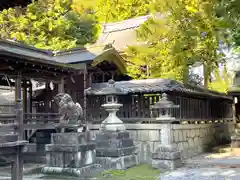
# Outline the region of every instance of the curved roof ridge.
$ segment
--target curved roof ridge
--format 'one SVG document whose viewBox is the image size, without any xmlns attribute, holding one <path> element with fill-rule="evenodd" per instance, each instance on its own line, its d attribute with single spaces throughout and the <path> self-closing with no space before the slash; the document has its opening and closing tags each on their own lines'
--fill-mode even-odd
<svg viewBox="0 0 240 180">
<path fill-rule="evenodd" d="M 112 23 L 106 23 L 102 25 L 103 28 L 102 33 L 112 32 L 117 31 L 121 31 L 123 30 L 136 28 L 138 27 L 148 19 L 151 15 L 146 15 L 144 16 L 140 16 L 133 18 L 125 20 Z"/>
</svg>

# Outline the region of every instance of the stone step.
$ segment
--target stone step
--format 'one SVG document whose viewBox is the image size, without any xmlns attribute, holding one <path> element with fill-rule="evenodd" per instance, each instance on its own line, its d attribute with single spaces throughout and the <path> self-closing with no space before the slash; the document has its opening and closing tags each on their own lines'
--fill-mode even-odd
<svg viewBox="0 0 240 180">
<path fill-rule="evenodd" d="M 0 141 L 1 145 L 3 143 L 11 142 L 14 142 L 18 140 L 18 136 L 14 134 L 4 134 L 6 135 L 1 135 L 0 137 Z"/>
</svg>

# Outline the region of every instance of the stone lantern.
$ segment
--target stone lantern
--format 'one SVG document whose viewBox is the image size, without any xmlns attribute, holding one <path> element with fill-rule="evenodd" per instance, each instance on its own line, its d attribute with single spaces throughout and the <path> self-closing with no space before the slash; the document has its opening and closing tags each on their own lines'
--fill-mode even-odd
<svg viewBox="0 0 240 180">
<path fill-rule="evenodd" d="M 159 116 L 155 119 L 158 121 L 162 123 L 161 128 L 161 143 L 152 154 L 152 167 L 157 168 L 167 168 L 174 169 L 182 166 L 181 157 L 181 153 L 177 148 L 176 144 L 173 141 L 173 128 L 172 124 L 175 120 L 175 119 L 170 112 L 171 109 L 175 108 L 179 108 L 179 105 L 175 105 L 172 101 L 168 100 L 166 92 L 162 94 L 162 99 L 150 108 L 160 110 Z"/>
<path fill-rule="evenodd" d="M 107 87 L 102 88 L 102 90 L 95 94 L 100 95 L 106 95 L 106 103 L 101 106 L 109 113 L 107 118 L 101 123 L 99 132 L 96 136 L 96 141 L 97 146 L 96 151 L 97 158 L 96 156 L 96 163 L 101 164 L 104 169 L 125 169 L 133 166 L 137 164 L 138 162 L 136 151 L 136 147 L 133 140 L 130 136 L 129 132 L 127 131 L 123 122 L 116 116 L 116 112 L 124 105 L 118 103 L 117 95 L 123 95 L 128 93 L 117 87 L 116 88 L 114 80 L 109 80 Z"/>
<path fill-rule="evenodd" d="M 157 118 L 156 119 L 157 121 L 162 122 L 171 122 L 175 120 L 175 116 L 174 118 L 171 113 L 171 109 L 178 108 L 179 108 L 179 105 L 175 105 L 172 101 L 168 100 L 167 95 L 168 94 L 164 93 L 162 95 L 162 99 L 154 105 L 150 107 L 153 109 L 156 109 L 160 111 Z"/>
<path fill-rule="evenodd" d="M 106 95 L 106 103 L 101 106 L 109 113 L 109 114 L 107 118 L 101 123 L 100 130 L 103 131 L 125 131 L 125 126 L 123 122 L 116 116 L 117 111 L 123 106 L 122 104 L 118 103 L 118 100 L 117 95 L 121 95 L 126 94 L 119 88 L 115 87 L 115 81 L 113 80 L 109 80 L 108 82 L 108 86 L 102 89 L 102 95 Z"/>
</svg>

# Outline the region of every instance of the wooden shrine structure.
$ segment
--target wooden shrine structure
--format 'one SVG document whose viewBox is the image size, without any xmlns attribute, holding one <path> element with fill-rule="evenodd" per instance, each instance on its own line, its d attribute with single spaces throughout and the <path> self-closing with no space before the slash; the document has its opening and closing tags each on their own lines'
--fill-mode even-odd
<svg viewBox="0 0 240 180">
<path fill-rule="evenodd" d="M 180 105 L 180 108 L 170 110 L 172 114 L 176 119 L 176 123 L 194 123 L 226 121 L 233 121 L 233 114 L 232 109 L 233 101 L 232 97 L 228 96 L 224 93 L 220 93 L 196 86 L 188 84 L 183 84 L 174 80 L 157 78 L 159 79 L 129 80 L 131 81 L 116 81 L 115 84 L 116 87 L 123 90 L 125 94 L 118 97 L 119 103 L 123 104 L 123 106 L 117 113 L 119 118 L 126 123 L 156 123 L 156 113 L 150 107 L 160 100 L 163 93 L 167 94 L 169 99 L 176 105 Z M 88 96 L 87 99 L 87 118 L 90 122 L 98 124 L 102 122 L 102 120 L 106 118 L 108 114 L 101 106 L 106 101 L 105 97 L 97 95 L 102 93 L 102 90 L 109 84 L 105 83 L 94 83 L 86 92 Z"/>
<path fill-rule="evenodd" d="M 48 81 L 51 80 L 57 88 L 58 92 L 63 92 L 64 86 L 63 81 L 64 77 L 69 77 L 69 76 L 83 73 L 83 71 L 78 67 L 57 62 L 51 52 L 41 50 L 10 41 L 0 40 L 0 77 L 1 75 L 0 85 L 5 86 L 15 86 L 15 113 L 10 114 L 0 113 L 0 134 L 1 138 L 0 143 L 0 158 L 12 163 L 12 180 L 23 180 L 23 146 L 26 152 L 28 150 L 28 141 L 27 132 L 33 133 L 40 129 L 46 129 L 50 128 L 52 129 L 59 123 L 58 114 L 51 114 L 47 111 L 44 113 L 32 113 L 32 88 L 31 79 Z"/>
</svg>

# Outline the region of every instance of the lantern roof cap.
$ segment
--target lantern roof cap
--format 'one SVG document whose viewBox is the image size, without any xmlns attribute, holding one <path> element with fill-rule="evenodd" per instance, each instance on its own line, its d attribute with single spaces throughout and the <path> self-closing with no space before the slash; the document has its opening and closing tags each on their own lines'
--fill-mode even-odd
<svg viewBox="0 0 240 180">
<path fill-rule="evenodd" d="M 122 95 L 127 94 L 126 90 L 125 92 L 123 88 L 119 88 L 115 86 L 115 81 L 112 79 L 111 78 L 108 82 L 106 87 L 104 87 L 101 91 L 97 92 L 96 96 L 97 95 Z"/>
<path fill-rule="evenodd" d="M 169 108 L 179 108 L 179 105 L 176 105 L 171 101 L 167 98 L 167 94 L 165 93 L 162 94 L 162 99 L 155 104 L 150 107 L 153 109 L 162 109 L 166 108 L 164 109 Z"/>
</svg>

